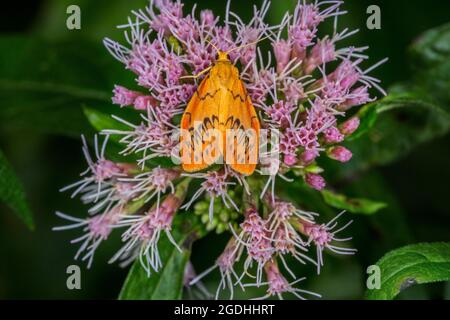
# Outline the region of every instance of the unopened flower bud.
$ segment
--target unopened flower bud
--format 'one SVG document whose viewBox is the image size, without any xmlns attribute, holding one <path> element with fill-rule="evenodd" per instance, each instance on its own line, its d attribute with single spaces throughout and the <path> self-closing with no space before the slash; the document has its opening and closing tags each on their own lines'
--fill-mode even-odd
<svg viewBox="0 0 450 320">
<path fill-rule="evenodd" d="M 323 177 L 317 174 L 311 173 L 306 173 L 305 178 L 305 182 L 311 187 L 319 191 L 324 189 L 326 185 L 326 183 Z"/>
<path fill-rule="evenodd" d="M 341 124 L 340 128 L 340 132 L 346 136 L 348 136 L 354 133 L 358 128 L 360 124 L 360 119 L 356 116 L 354 117 L 353 117 Z"/>
<path fill-rule="evenodd" d="M 294 166 L 298 161 L 298 159 L 293 155 L 286 155 L 284 158 L 284 163 L 288 166 Z"/>
<path fill-rule="evenodd" d="M 352 157 L 352 152 L 346 148 L 342 146 L 337 146 L 329 149 L 327 153 L 330 158 L 343 163 L 350 161 Z"/>
<path fill-rule="evenodd" d="M 344 139 L 344 135 L 335 127 L 330 127 L 324 131 L 324 142 L 327 144 L 341 143 Z"/>
<path fill-rule="evenodd" d="M 310 164 L 315 160 L 317 156 L 317 152 L 315 152 L 311 150 L 305 150 L 300 156 L 300 161 L 302 165 L 306 166 Z"/>
</svg>

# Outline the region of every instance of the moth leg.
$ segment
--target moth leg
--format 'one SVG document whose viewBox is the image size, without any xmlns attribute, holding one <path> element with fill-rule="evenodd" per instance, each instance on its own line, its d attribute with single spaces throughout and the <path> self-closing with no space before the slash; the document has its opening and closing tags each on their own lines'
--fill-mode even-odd
<svg viewBox="0 0 450 320">
<path fill-rule="evenodd" d="M 197 79 L 204 74 L 208 72 L 209 72 L 212 67 L 213 66 L 211 66 L 207 68 L 198 73 L 199 74 L 194 75 L 184 76 L 180 77 L 180 79 Z"/>
</svg>

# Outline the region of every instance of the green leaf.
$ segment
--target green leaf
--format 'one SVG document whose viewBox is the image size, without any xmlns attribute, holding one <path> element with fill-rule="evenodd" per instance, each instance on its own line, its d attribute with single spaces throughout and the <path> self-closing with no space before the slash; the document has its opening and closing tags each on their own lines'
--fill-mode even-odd
<svg viewBox="0 0 450 320">
<path fill-rule="evenodd" d="M 202 229 L 202 225 L 198 217 L 191 212 L 179 212 L 175 218 L 172 230 L 172 234 L 179 247 L 182 248 L 182 253 L 169 241 L 166 235 L 162 235 L 158 245 L 159 251 L 163 266 L 158 273 L 153 272 L 149 277 L 138 260 L 134 263 L 129 273 L 119 296 L 120 300 L 164 300 L 181 299 L 182 295 L 184 276 L 184 272 L 190 256 L 192 242 L 200 237 L 204 235 Z"/>
<path fill-rule="evenodd" d="M 374 201 L 362 198 L 349 198 L 344 195 L 339 194 L 332 192 L 328 190 L 322 190 L 321 193 L 325 202 L 331 206 L 340 209 L 348 211 L 352 213 L 356 213 L 368 215 L 371 215 L 386 207 L 387 205 L 386 203 Z"/>
<path fill-rule="evenodd" d="M 310 187 L 306 185 L 302 178 L 289 176 L 293 181 L 288 185 L 290 186 L 285 188 L 279 187 L 283 184 L 277 181 L 276 186 L 277 187 L 276 194 L 280 194 L 281 198 L 290 201 L 298 206 L 304 210 L 316 212 L 320 213 L 322 218 L 326 220 L 332 219 L 336 214 L 336 211 L 323 201 L 321 194 L 315 190 Z"/>
<path fill-rule="evenodd" d="M 88 120 L 91 125 L 99 132 L 110 129 L 113 130 L 119 130 L 128 131 L 133 128 L 131 128 L 123 123 L 113 118 L 111 112 L 107 113 L 102 110 L 92 108 L 84 106 L 83 109 L 84 113 Z M 114 110 L 114 114 L 121 118 L 124 118 L 124 120 L 128 120 L 127 117 L 123 117 L 118 111 L 119 110 Z M 113 135 L 111 137 L 114 141 L 118 141 L 123 136 Z M 124 113 L 121 109 L 122 113 Z M 130 112 L 126 112 L 127 114 Z"/>
<path fill-rule="evenodd" d="M 447 133 L 450 127 L 450 114 L 445 110 L 436 102 L 418 89 L 411 92 L 412 88 L 400 86 L 391 89 L 391 94 L 387 97 L 374 104 L 378 117 L 376 124 L 372 127 L 365 139 L 359 143 L 358 147 L 366 152 L 365 159 L 382 164 L 387 164 L 410 152 L 416 146 Z"/>
<path fill-rule="evenodd" d="M 387 97 L 365 106 L 358 112 L 361 124 L 357 131 L 350 137 L 350 141 L 360 137 L 377 127 L 387 112 L 392 121 L 410 130 L 421 129 L 425 129 L 422 136 L 421 134 L 416 140 L 425 140 L 436 135 L 442 135 L 450 127 L 450 115 L 437 101 L 433 101 L 431 97 L 417 87 L 415 88 L 404 85 L 398 85 L 391 88 L 390 93 Z"/>
<path fill-rule="evenodd" d="M 25 198 L 25 194 L 22 186 L 20 182 L 6 158 L 2 151 L 0 149 L 0 200 L 10 207 L 16 214 L 19 218 L 23 220 L 27 226 L 31 229 L 35 228 L 34 227 L 32 215 Z"/>
<path fill-rule="evenodd" d="M 161 243 L 160 248 L 163 253 L 162 257 L 165 264 L 158 274 L 153 273 L 149 278 L 139 261 L 135 261 L 129 273 L 119 297 L 120 300 L 177 300 L 181 299 L 184 279 L 184 271 L 190 258 L 190 251 L 185 249 L 180 253 L 171 243 L 172 249 Z"/>
<path fill-rule="evenodd" d="M 432 29 L 424 33 L 411 47 L 410 54 L 415 72 L 415 78 L 414 83 L 422 88 L 422 90 L 432 96 L 435 100 L 440 102 L 443 108 L 450 113 L 450 23 L 445 25 Z"/>
<path fill-rule="evenodd" d="M 450 23 L 425 31 L 411 46 L 409 50 L 409 56 L 410 64 L 413 70 L 413 78 L 407 83 L 396 85 L 390 92 L 395 94 L 391 97 L 391 95 L 380 101 L 389 105 L 395 105 L 397 98 L 406 98 L 400 101 L 402 105 L 411 103 L 414 107 L 417 101 L 421 105 L 425 104 L 435 109 L 441 109 L 438 113 L 444 111 L 448 126 L 448 115 L 450 112 Z M 364 118 L 368 113 L 366 112 L 375 108 L 378 103 L 366 106 L 360 113 Z M 428 119 L 428 113 L 423 115 L 423 119 Z M 365 125 L 360 129 L 367 132 Z"/>
<path fill-rule="evenodd" d="M 383 257 L 376 265 L 380 267 L 381 273 L 381 289 L 368 290 L 366 294 L 367 299 L 380 300 L 389 300 L 393 299 L 403 290 L 412 285 L 444 281 L 450 281 L 450 243 L 424 243 L 404 247 L 390 252 Z"/>
</svg>

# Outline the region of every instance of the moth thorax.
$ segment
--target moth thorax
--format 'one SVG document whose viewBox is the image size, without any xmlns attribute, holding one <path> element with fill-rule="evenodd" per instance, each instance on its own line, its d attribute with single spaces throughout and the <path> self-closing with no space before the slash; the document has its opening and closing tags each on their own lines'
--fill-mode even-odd
<svg viewBox="0 0 450 320">
<path fill-rule="evenodd" d="M 218 61 L 212 71 L 212 75 L 213 77 L 217 77 L 221 81 L 223 85 L 227 84 L 233 77 L 238 77 L 238 73 L 234 72 L 234 67 L 230 64 L 229 60 L 228 62 L 222 61 Z"/>
</svg>

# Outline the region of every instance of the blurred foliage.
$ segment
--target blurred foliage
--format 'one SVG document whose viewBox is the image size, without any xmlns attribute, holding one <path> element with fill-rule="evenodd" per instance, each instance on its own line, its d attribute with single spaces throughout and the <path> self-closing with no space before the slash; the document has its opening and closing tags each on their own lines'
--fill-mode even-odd
<svg viewBox="0 0 450 320">
<path fill-rule="evenodd" d="M 72 259 L 75 249 L 68 244 L 69 234 L 60 235 L 49 231 L 58 222 L 52 213 L 57 209 L 83 216 L 85 211 L 82 205 L 57 192 L 60 187 L 75 180 L 84 167 L 78 135 L 94 133 L 93 127 L 100 129 L 111 124 L 110 107 L 125 117 L 131 116 L 109 104 L 114 83 L 134 87 L 132 75 L 110 56 L 100 43 L 104 36 L 122 40 L 122 31 L 114 27 L 125 22 L 130 10 L 144 7 L 146 0 L 128 1 L 48 0 L 41 1 L 12 12 L 5 11 L 4 30 L 0 37 L 0 134 L 0 146 L 23 182 L 37 228 L 31 233 L 3 206 L 0 216 L 0 252 L 3 258 L 0 267 L 0 298 L 116 298 L 128 271 L 105 263 L 121 245 L 116 237 L 104 244 L 97 253 L 93 268 L 82 272 L 82 291 L 69 291 L 66 287 L 66 267 L 75 263 Z M 325 159 L 320 166 L 326 167 L 331 190 L 336 190 L 347 197 L 334 196 L 325 203 L 321 194 L 306 188 L 301 181 L 284 190 L 285 196 L 306 209 L 320 212 L 324 222 L 339 212 L 331 206 L 349 210 L 348 199 L 374 199 L 380 212 L 371 215 L 343 216 L 355 221 L 347 233 L 353 235 L 353 245 L 360 251 L 353 257 L 326 256 L 322 274 L 317 276 L 314 269 L 299 265 L 295 270 L 309 278 L 301 285 L 332 299 L 356 299 L 364 296 L 367 265 L 373 264 L 389 251 L 413 243 L 439 241 L 450 241 L 448 199 L 450 138 L 448 134 L 450 99 L 450 30 L 448 14 L 450 3 L 436 0 L 423 12 L 420 0 L 345 0 L 345 7 L 350 13 L 342 17 L 340 25 L 362 30 L 346 44 L 371 46 L 370 53 L 373 62 L 388 56 L 391 61 L 375 71 L 374 75 L 390 88 L 389 96 L 365 107 L 359 112 L 364 124 L 347 145 L 355 153 L 352 161 L 344 166 Z M 198 272 L 212 264 L 223 249 L 229 236 L 212 234 L 193 244 L 192 256 L 189 248 L 173 262 L 179 265 L 185 264 L 190 255 Z M 440 244 L 435 247 L 431 245 L 410 246 L 388 254 L 379 263 L 383 272 L 391 273 L 391 266 L 401 265 L 408 259 L 419 261 L 417 255 L 433 263 L 448 255 L 447 245 Z M 3 154 L 0 158 L 1 181 L 7 180 L 8 188 L 0 187 L 0 198 L 16 211 L 30 226 L 31 221 L 20 185 Z M 412 273 L 417 283 L 449 279 L 444 276 L 419 272 L 415 264 L 403 272 L 389 277 L 378 297 L 393 298 Z M 400 299 L 450 298 L 448 286 L 436 284 L 411 288 L 398 295 Z M 78 4 L 82 11 L 82 30 L 70 31 L 65 27 L 66 9 L 69 4 Z M 382 10 L 382 30 L 368 30 L 365 26 L 367 5 L 379 4 Z M 128 279 L 120 297 L 154 297 L 156 293 Z M 294 6 L 295 1 L 275 1 L 268 19 L 277 24 L 286 10 Z M 232 9 L 247 19 L 251 13 L 251 2 L 258 4 L 262 1 L 232 1 Z M 217 14 L 224 14 L 223 2 L 199 2 L 199 8 L 212 8 Z M 180 288 L 180 274 L 172 278 L 171 264 L 167 264 L 167 273 L 161 273 Z M 143 281 L 167 281 L 157 277 L 148 280 L 141 274 L 143 270 L 134 266 L 131 272 Z M 180 289 L 163 292 L 157 297 L 180 296 Z M 205 284 L 213 291 L 217 281 L 216 273 Z M 193 8 L 194 0 L 185 1 L 187 12 Z M 253 289 L 238 297 L 255 296 Z M 368 293 L 369 297 L 377 298 L 374 293 Z"/>
<path fill-rule="evenodd" d="M 31 213 L 26 201 L 25 196 L 22 185 L 16 176 L 8 161 L 5 157 L 2 151 L 0 149 L 0 200 L 7 204 L 27 225 L 31 229 L 34 227 Z"/>
<path fill-rule="evenodd" d="M 328 190 L 321 191 L 324 201 L 329 205 L 335 208 L 345 210 L 351 213 L 358 213 L 365 214 L 369 215 L 374 214 L 388 205 L 382 202 L 379 202 L 361 198 L 349 198 L 344 195 L 335 193 Z"/>
<path fill-rule="evenodd" d="M 82 104 L 94 104 L 98 106 L 110 102 L 111 84 L 125 77 L 121 67 L 108 56 L 100 45 L 87 41 L 63 41 L 51 42 L 34 37 L 20 36 L 5 36 L 0 39 L 0 46 L 5 48 L 2 52 L 2 61 L 9 61 L 0 65 L 0 92 L 3 106 L 0 113 L 4 128 L 25 129 L 31 127 L 35 131 L 71 135 L 78 135 L 82 132 L 93 132 L 81 110 Z"/>
</svg>

